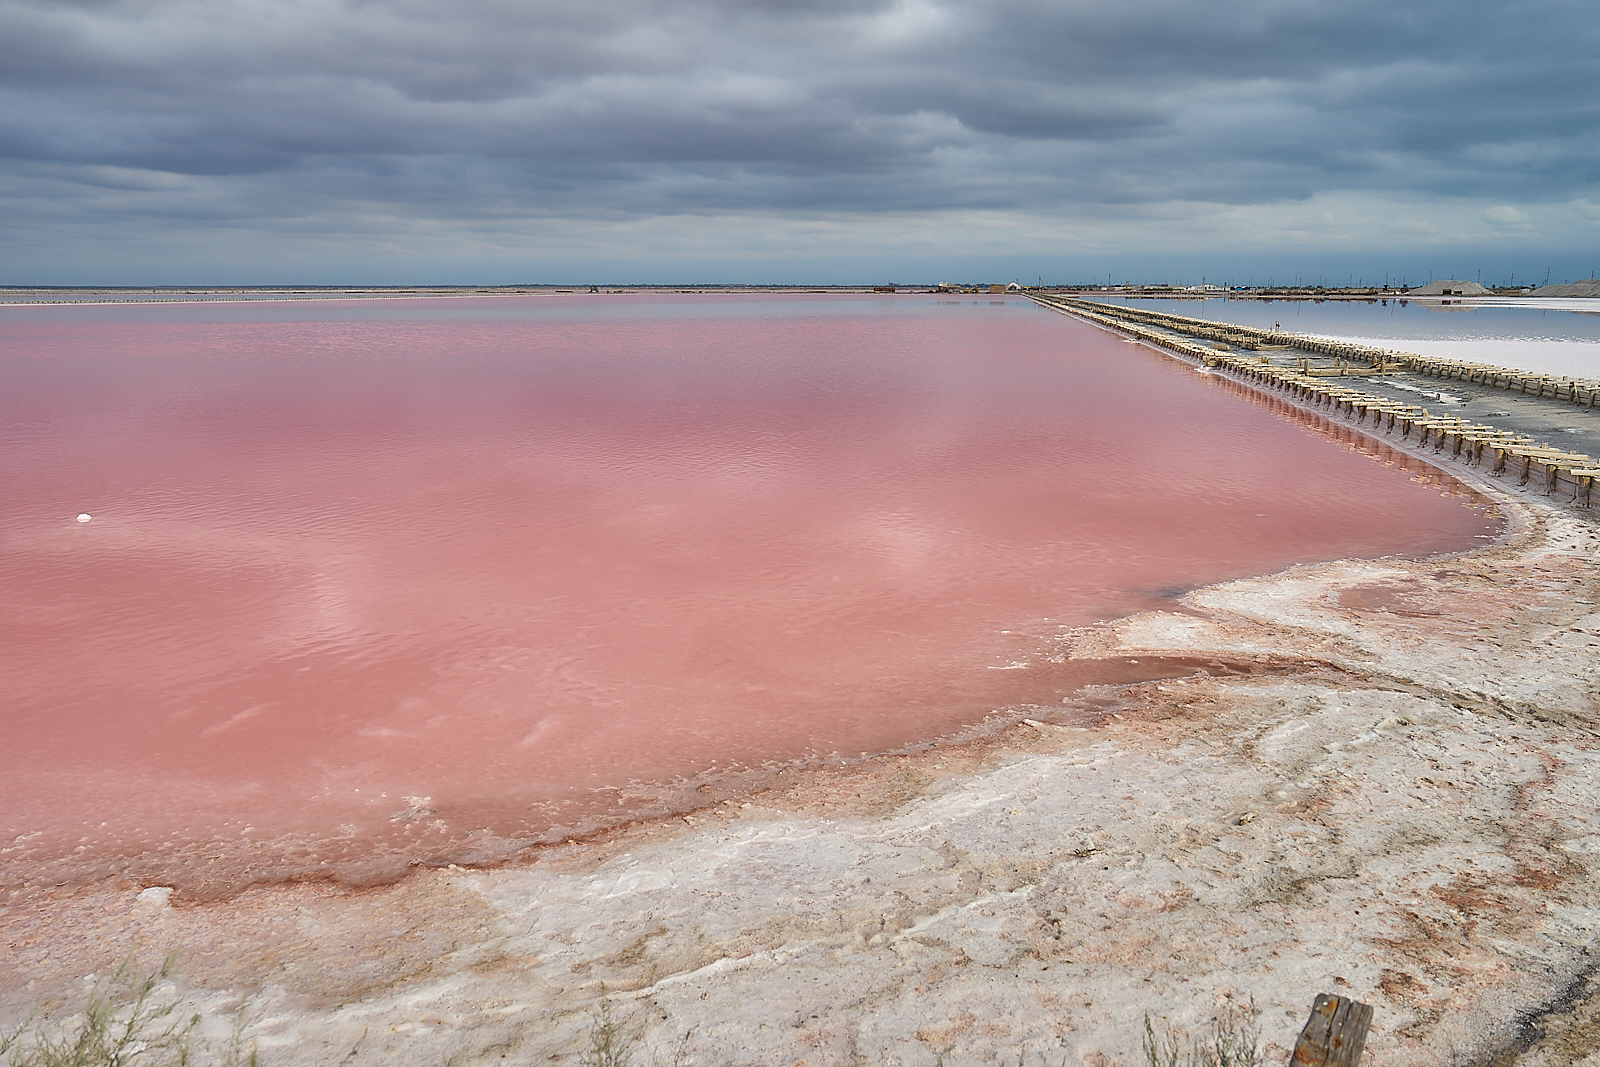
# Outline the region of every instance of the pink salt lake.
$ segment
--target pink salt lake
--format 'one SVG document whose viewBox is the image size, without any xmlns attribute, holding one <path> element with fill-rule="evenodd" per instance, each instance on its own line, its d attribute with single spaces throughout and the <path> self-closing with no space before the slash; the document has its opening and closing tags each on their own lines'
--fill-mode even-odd
<svg viewBox="0 0 1600 1067">
<path fill-rule="evenodd" d="M 1184 589 L 1315 560 L 1463 550 L 1497 529 L 1493 518 L 1447 479 L 1339 445 L 1177 362 L 1021 300 L 949 302 L 927 297 L 577 295 L 450 299 L 0 308 L 0 619 L 5 770 L 0 782 L 0 884 L 115 876 L 215 891 L 314 871 L 379 878 L 413 863 L 487 858 L 524 841 L 671 807 L 671 783 L 784 761 L 883 751 L 947 734 L 1008 706 L 1058 703 L 1081 682 L 1041 660 L 1060 629 L 1173 604 Z"/>
</svg>

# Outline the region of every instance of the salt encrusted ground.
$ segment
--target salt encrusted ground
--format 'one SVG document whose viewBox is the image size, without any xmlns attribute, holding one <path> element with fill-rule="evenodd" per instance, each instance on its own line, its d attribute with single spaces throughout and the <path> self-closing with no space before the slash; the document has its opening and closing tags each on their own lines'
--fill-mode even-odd
<svg viewBox="0 0 1600 1067">
<path fill-rule="evenodd" d="M 0 1002 L 9 1014 L 68 1001 L 133 947 L 150 959 L 181 948 L 179 993 L 214 1014 L 242 1004 L 265 1065 L 577 1062 L 603 991 L 641 1063 L 726 1064 L 1138 1064 L 1142 1014 L 1197 1031 L 1229 1004 L 1256 1001 L 1272 1057 L 1284 1056 L 1317 991 L 1344 992 L 1377 1006 L 1367 1065 L 1446 1064 L 1534 1032 L 1517 1021 L 1539 1012 L 1548 1035 L 1526 1058 L 1540 1067 L 1600 1062 L 1594 975 L 1600 960 L 1600 743 L 1600 540 L 1588 521 L 1537 504 L 1506 503 L 1516 528 L 1504 544 L 1442 562 L 1338 562 L 1193 592 L 1184 612 L 1146 615 L 1062 635 L 1059 656 L 1210 655 L 1269 666 L 1252 674 L 1146 684 L 1104 701 L 1050 708 L 991 738 L 799 777 L 789 789 L 730 799 L 712 815 L 630 828 L 606 840 L 554 850 L 526 869 L 421 871 L 398 886 L 362 891 L 290 885 L 196 906 L 135 885 L 13 896 L 0 907 Z"/>
</svg>

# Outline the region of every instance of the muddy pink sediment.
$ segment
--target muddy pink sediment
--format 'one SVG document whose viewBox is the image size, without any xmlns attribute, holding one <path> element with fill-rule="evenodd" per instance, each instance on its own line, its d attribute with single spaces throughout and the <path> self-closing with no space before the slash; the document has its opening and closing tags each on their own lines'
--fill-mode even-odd
<svg viewBox="0 0 1600 1067">
<path fill-rule="evenodd" d="M 669 783 L 710 771 L 893 748 L 961 729 L 1001 706 L 1058 702 L 1080 682 L 1022 668 L 1063 628 L 1171 604 L 1185 589 L 1316 560 L 1460 551 L 1495 531 L 1495 519 L 1456 486 L 1415 464 L 1342 449 L 1160 356 L 1034 306 L 813 298 L 679 302 L 660 297 L 544 298 L 248 307 L 5 309 L 0 376 L 3 637 L 12 664 L 1 681 L 11 766 L 0 788 L 0 879 L 116 873 L 182 884 L 187 873 L 282 877 L 368 862 L 446 861 L 502 844 L 656 809 Z"/>
</svg>

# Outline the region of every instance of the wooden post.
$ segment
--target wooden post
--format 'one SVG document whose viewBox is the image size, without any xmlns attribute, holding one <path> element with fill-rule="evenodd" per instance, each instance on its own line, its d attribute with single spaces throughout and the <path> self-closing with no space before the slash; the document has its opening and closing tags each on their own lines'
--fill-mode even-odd
<svg viewBox="0 0 1600 1067">
<path fill-rule="evenodd" d="M 1357 1067 L 1373 1016 L 1373 1007 L 1348 998 L 1323 993 L 1316 996 L 1310 1016 L 1297 1041 L 1289 1067 Z"/>
</svg>

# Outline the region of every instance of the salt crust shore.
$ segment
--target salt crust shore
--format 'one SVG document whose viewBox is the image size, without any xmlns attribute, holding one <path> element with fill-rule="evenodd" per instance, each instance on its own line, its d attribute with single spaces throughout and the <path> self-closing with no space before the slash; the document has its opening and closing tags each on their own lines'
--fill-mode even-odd
<svg viewBox="0 0 1600 1067">
<path fill-rule="evenodd" d="M 1196 1033 L 1228 1005 L 1256 1001 L 1269 1057 L 1282 1061 L 1317 991 L 1351 994 L 1378 1009 L 1364 1062 L 1371 1067 L 1448 1064 L 1518 1041 L 1531 1065 L 1600 1064 L 1600 803 L 1600 537 L 1587 519 L 1499 494 L 1513 527 L 1503 543 L 1448 560 L 1336 562 L 1192 592 L 1183 611 L 1146 614 L 1061 635 L 1057 656 L 1204 655 L 1271 665 L 1255 675 L 1151 683 L 1036 713 L 1033 721 L 986 739 L 809 775 L 789 788 L 735 798 L 696 818 L 637 825 L 596 841 L 553 849 L 525 868 L 423 870 L 395 886 L 359 891 L 310 884 L 253 890 L 228 901 L 189 905 L 158 888 L 118 886 L 16 892 L 0 902 L 0 1010 L 6 1018 L 81 1001 L 85 975 L 105 974 L 131 949 L 152 962 L 179 948 L 179 979 L 167 991 L 206 1013 L 220 1041 L 227 1011 L 241 1007 L 265 1065 L 577 1062 L 603 991 L 639 1063 L 716 1064 L 1139 1064 L 1142 1014 Z"/>
</svg>

